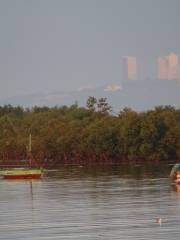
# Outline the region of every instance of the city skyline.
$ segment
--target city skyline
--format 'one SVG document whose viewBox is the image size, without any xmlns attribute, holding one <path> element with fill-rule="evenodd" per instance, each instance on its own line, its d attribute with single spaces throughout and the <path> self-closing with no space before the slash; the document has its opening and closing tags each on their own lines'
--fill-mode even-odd
<svg viewBox="0 0 180 240">
<path fill-rule="evenodd" d="M 179 56 L 176 52 L 171 52 L 166 55 L 160 56 L 157 57 L 157 60 L 154 59 L 154 62 L 156 61 L 156 68 L 157 70 L 155 79 L 164 80 L 178 80 L 179 83 L 180 77 L 180 71 Z M 141 80 L 138 76 L 142 69 L 137 67 L 138 63 L 138 60 L 136 56 L 128 55 L 130 56 L 123 56 L 122 59 L 121 69 L 122 77 L 123 81 L 132 80 Z M 147 78 L 149 78 L 153 79 L 153 75 L 151 75 Z"/>
<path fill-rule="evenodd" d="M 77 89 L 94 88 L 101 86 L 108 86 L 104 94 L 120 89 L 119 85 L 123 82 L 122 61 L 122 56 L 134 56 L 137 60 L 131 64 L 128 84 L 133 86 L 137 84 L 140 88 L 145 88 L 136 80 L 141 80 L 155 85 L 162 84 L 152 80 L 157 79 L 158 73 L 157 60 L 158 56 L 168 56 L 172 51 L 176 54 L 180 54 L 180 30 L 179 26 L 180 18 L 179 12 L 180 6 L 180 0 L 153 0 L 149 1 L 141 0 L 75 0 L 62 0 L 60 1 L 40 0 L 23 1 L 19 0 L 0 0 L 0 15 L 1 19 L 0 24 L 1 35 L 0 48 L 0 99 L 9 99 L 15 96 L 28 96 L 26 95 L 53 93 L 58 91 L 69 92 Z M 171 73 L 168 77 L 169 79 L 173 78 L 173 67 L 171 67 Z M 132 94 L 137 97 L 136 93 L 130 93 L 128 89 L 127 95 Z M 170 94 L 173 96 L 176 90 L 173 89 Z M 123 88 L 119 91 L 123 94 L 125 90 Z M 166 80 L 162 85 L 166 85 Z M 179 105 L 180 99 L 177 101 Z"/>
</svg>

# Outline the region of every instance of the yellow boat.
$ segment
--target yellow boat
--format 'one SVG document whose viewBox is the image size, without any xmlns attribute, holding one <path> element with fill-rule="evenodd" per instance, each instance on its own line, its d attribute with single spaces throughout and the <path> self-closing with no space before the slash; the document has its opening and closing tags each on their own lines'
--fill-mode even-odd
<svg viewBox="0 0 180 240">
<path fill-rule="evenodd" d="M 27 155 L 28 163 L 29 167 L 27 168 L 14 168 L 1 171 L 1 174 L 4 179 L 39 179 L 43 176 L 42 175 L 43 172 L 41 168 L 32 168 L 32 160 L 31 145 L 31 133 L 29 136 L 29 150 Z"/>
<path fill-rule="evenodd" d="M 3 178 L 6 179 L 40 179 L 42 176 L 42 169 L 34 169 L 26 168 L 28 169 L 22 168 L 16 168 L 14 169 L 4 170 L 2 173 Z"/>
</svg>

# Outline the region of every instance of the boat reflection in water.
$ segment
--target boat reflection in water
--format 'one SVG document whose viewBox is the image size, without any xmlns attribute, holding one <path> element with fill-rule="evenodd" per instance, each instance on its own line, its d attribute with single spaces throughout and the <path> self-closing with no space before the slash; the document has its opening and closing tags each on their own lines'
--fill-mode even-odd
<svg viewBox="0 0 180 240">
<path fill-rule="evenodd" d="M 180 185 L 178 184 L 172 184 L 172 189 L 173 191 L 178 193 L 179 195 L 180 193 Z"/>
</svg>

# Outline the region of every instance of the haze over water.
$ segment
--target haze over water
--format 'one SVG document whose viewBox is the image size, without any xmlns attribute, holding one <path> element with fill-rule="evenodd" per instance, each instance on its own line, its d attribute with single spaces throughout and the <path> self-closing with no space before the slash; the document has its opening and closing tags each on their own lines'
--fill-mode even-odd
<svg viewBox="0 0 180 240">
<path fill-rule="evenodd" d="M 82 105 L 86 101 L 79 99 L 77 95 L 84 94 L 79 91 L 73 96 L 72 91 L 87 89 L 96 89 L 89 94 L 95 95 L 98 87 L 110 88 L 114 85 L 113 89 L 122 89 L 110 99 L 115 107 L 125 102 L 126 106 L 138 109 L 146 109 L 155 105 L 171 105 L 179 107 L 180 98 L 178 98 L 179 86 L 176 82 L 170 86 L 165 83 L 160 86 L 157 80 L 157 57 L 167 55 L 173 52 L 180 55 L 180 30 L 179 26 L 180 18 L 179 12 L 180 6 L 180 0 L 97 0 L 67 0 L 55 1 L 45 0 L 33 0 L 29 1 L 13 0 L 0 0 L 0 28 L 1 32 L 0 53 L 0 104 L 35 105 L 54 105 L 73 104 L 77 99 Z M 122 57 L 131 55 L 137 57 L 138 77 L 147 84 L 138 85 L 134 92 L 134 87 L 127 88 L 121 86 L 122 80 Z M 107 91 L 98 93 L 98 96 L 108 96 Z M 147 101 L 146 105 L 140 106 Z"/>
<path fill-rule="evenodd" d="M 30 182 L 28 181 L 12 181 L 0 180 L 0 239 L 7 240 L 13 239 L 22 240 L 26 239 L 31 240 L 62 239 L 84 240 L 85 239 L 90 240 L 101 239 L 106 240 L 123 239 L 149 239 L 160 239 L 164 240 L 168 239 L 179 239 L 180 233 L 180 192 L 175 191 L 170 184 L 168 178 L 169 168 L 154 168 L 147 169 L 140 167 L 130 168 L 114 167 L 94 168 L 80 167 L 64 168 L 55 172 L 47 172 L 42 180 Z M 156 217 L 162 217 L 162 226 L 156 223 Z"/>
</svg>

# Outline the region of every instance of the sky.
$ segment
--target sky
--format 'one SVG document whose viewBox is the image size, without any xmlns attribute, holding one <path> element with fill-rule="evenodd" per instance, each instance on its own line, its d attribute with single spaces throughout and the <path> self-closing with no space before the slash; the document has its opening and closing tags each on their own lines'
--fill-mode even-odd
<svg viewBox="0 0 180 240">
<path fill-rule="evenodd" d="M 0 0 L 0 32 L 1 36 L 0 43 L 0 97 L 8 97 L 36 93 L 70 90 L 86 87 L 100 86 L 105 84 L 120 83 L 121 79 L 121 65 L 122 57 L 126 55 L 136 55 L 138 63 L 139 75 L 147 81 L 156 76 L 156 60 L 159 55 L 166 55 L 173 51 L 180 55 L 180 1 L 178 0 Z"/>
</svg>

